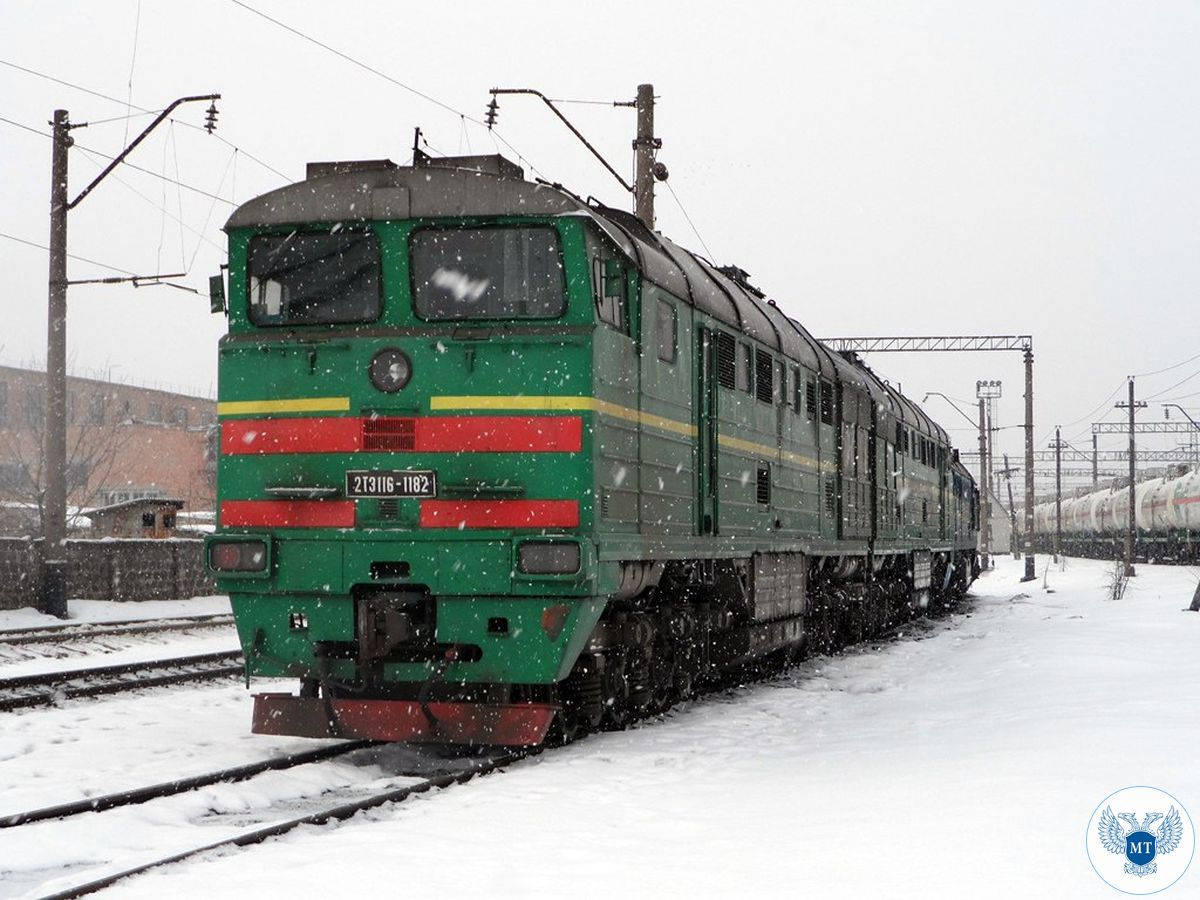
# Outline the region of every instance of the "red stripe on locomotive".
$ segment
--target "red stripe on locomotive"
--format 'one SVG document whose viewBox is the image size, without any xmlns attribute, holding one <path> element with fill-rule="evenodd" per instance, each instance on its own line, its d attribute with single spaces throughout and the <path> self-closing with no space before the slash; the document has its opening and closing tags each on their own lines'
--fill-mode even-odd
<svg viewBox="0 0 1200 900">
<path fill-rule="evenodd" d="M 225 500 L 220 505 L 220 523 L 222 527 L 316 527 L 349 528 L 355 526 L 355 503 L 351 500 Z"/>
<path fill-rule="evenodd" d="M 336 417 L 317 417 L 227 420 L 221 424 L 221 452 L 226 455 L 358 452 L 580 452 L 582 448 L 582 418 L 578 416 L 450 416 L 425 418 L 378 417 L 372 418 Z"/>
<path fill-rule="evenodd" d="M 579 506 L 576 500 L 505 500 L 423 500 L 420 506 L 419 526 L 425 528 L 574 528 L 579 526 Z"/>
</svg>

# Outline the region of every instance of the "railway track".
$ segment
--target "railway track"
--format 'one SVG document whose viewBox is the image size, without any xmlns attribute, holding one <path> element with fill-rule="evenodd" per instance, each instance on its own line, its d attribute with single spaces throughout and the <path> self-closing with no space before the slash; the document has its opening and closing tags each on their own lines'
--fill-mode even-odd
<svg viewBox="0 0 1200 900">
<path fill-rule="evenodd" d="M 42 895 L 43 900 L 52 900 L 81 897 L 103 889 L 129 877 L 222 848 L 250 846 L 305 825 L 321 825 L 350 818 L 358 812 L 402 801 L 413 795 L 466 782 L 477 776 L 488 774 L 514 762 L 526 754 L 519 752 L 510 752 L 502 755 L 465 761 L 450 771 L 421 777 L 416 783 L 375 793 L 368 796 L 328 805 L 318 810 L 239 832 L 224 838 L 125 868 L 56 892 Z M 54 808 L 20 815 L 27 816 L 15 825 L 61 817 L 52 814 Z M 325 749 L 329 756 L 344 755 L 369 742 L 359 742 L 354 746 L 341 745 Z M 241 768 L 197 777 L 215 779 L 205 783 L 216 783 L 226 778 L 218 777 L 250 768 Z M 148 796 L 113 804 L 145 802 Z M 167 784 L 140 790 L 144 792 L 166 789 Z M 304 763 L 292 762 L 276 768 L 288 768 Z M 166 796 L 190 788 L 155 795 Z M 11 821 L 18 817 L 6 817 L 0 824 Z M 114 800 L 125 795 L 110 795 Z M 111 798 L 95 798 L 104 802 Z M 320 751 L 308 751 L 309 756 Z M 293 757 L 283 757 L 280 763 Z"/>
<path fill-rule="evenodd" d="M 154 687 L 240 675 L 243 671 L 240 650 L 220 652 L 30 675 L 0 679 L 0 711 L 50 704 L 62 699 L 97 696 Z"/>
<path fill-rule="evenodd" d="M 268 771 L 280 771 L 345 755 L 372 745 L 370 741 L 353 741 L 275 757 L 244 765 L 152 785 L 18 813 L 0 816 L 0 828 L 10 828 L 37 822 L 64 818 L 88 812 L 98 812 L 180 794 L 206 786 L 244 781 Z"/>
<path fill-rule="evenodd" d="M 85 640 L 115 636 L 150 634 L 164 632 L 212 629 L 231 626 L 235 622 L 231 614 L 213 614 L 152 620 L 133 620 L 93 623 L 84 623 L 17 629 L 0 630 L 0 645 L 17 646 L 44 643 Z"/>
</svg>

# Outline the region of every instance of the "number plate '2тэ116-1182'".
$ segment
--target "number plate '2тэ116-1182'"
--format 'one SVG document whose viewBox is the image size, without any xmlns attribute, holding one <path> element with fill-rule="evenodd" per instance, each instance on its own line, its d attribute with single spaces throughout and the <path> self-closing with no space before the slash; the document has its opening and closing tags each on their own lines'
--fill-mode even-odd
<svg viewBox="0 0 1200 900">
<path fill-rule="evenodd" d="M 345 496 L 351 498 L 436 497 L 436 472 L 432 470 L 353 470 L 346 472 Z"/>
</svg>

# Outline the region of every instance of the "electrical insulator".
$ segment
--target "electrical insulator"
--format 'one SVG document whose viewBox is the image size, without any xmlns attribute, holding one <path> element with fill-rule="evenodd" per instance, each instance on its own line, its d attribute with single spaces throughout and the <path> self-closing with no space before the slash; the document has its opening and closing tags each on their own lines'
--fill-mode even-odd
<svg viewBox="0 0 1200 900">
<path fill-rule="evenodd" d="M 485 119 L 488 129 L 491 130 L 495 125 L 498 114 L 498 104 L 495 95 L 493 95 L 488 105 Z"/>
<path fill-rule="evenodd" d="M 218 111 L 214 100 L 206 111 L 205 128 L 207 132 L 211 134 L 215 131 L 217 122 Z"/>
</svg>

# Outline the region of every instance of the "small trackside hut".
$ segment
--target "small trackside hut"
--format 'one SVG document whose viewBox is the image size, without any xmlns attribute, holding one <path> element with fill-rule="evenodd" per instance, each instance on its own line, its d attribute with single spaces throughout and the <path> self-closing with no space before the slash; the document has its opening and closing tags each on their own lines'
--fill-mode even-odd
<svg viewBox="0 0 1200 900">
<path fill-rule="evenodd" d="M 943 429 L 858 361 L 831 352 L 754 287 L 741 269 L 716 267 L 619 211 L 584 201 L 558 186 L 525 181 L 519 167 L 499 157 L 428 159 L 406 168 L 385 161 L 310 165 L 308 178 L 245 203 L 229 218 L 228 333 L 219 347 L 219 521 L 206 553 L 221 589 L 230 593 L 249 675 L 296 678 L 299 692 L 258 694 L 253 728 L 262 733 L 524 746 L 630 721 L 731 673 L 781 664 L 808 646 L 826 648 L 857 640 L 962 595 L 976 574 L 977 495 Z"/>
</svg>

